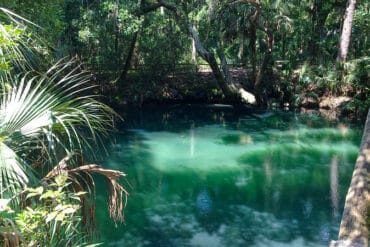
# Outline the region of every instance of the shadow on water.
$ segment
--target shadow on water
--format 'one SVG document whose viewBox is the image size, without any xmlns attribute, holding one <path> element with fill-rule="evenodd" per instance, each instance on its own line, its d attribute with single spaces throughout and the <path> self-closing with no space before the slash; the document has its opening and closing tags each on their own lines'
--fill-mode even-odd
<svg viewBox="0 0 370 247">
<path fill-rule="evenodd" d="M 125 223 L 115 228 L 113 224 L 107 221 L 104 198 L 98 197 L 98 216 L 102 240 L 109 246 L 294 246 L 327 246 L 329 240 L 336 236 L 344 198 L 358 150 L 360 139 L 361 129 L 348 123 L 327 122 L 318 116 L 301 115 L 290 112 L 254 112 L 249 109 L 234 109 L 227 106 L 179 106 L 175 107 L 145 109 L 141 112 L 128 113 L 118 143 L 105 163 L 107 167 L 121 170 L 128 174 L 127 186 L 130 193 L 128 205 L 125 211 L 126 219 Z M 105 190 L 103 186 L 97 189 Z"/>
</svg>

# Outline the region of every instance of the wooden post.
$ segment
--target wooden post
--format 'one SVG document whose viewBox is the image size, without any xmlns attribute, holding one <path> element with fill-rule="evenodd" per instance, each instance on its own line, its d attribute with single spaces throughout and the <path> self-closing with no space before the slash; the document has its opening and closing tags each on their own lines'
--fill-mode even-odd
<svg viewBox="0 0 370 247">
<path fill-rule="evenodd" d="M 370 109 L 369 109 L 362 139 L 360 150 L 353 173 L 351 183 L 346 198 L 343 214 L 338 237 L 338 241 L 331 241 L 330 247 L 368 247 L 369 230 L 368 219 L 370 200 L 369 184 L 370 180 Z"/>
</svg>

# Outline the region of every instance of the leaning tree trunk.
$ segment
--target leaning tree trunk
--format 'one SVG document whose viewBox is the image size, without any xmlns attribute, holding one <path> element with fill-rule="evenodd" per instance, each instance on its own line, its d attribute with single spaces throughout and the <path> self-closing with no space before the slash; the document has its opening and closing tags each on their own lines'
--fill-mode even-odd
<svg viewBox="0 0 370 247">
<path fill-rule="evenodd" d="M 141 15 L 155 10 L 161 7 L 166 8 L 174 14 L 175 19 L 179 26 L 184 28 L 185 32 L 189 34 L 193 40 L 196 51 L 210 66 L 213 74 L 219 87 L 222 91 L 225 96 L 230 100 L 234 101 L 237 99 L 240 101 L 242 101 L 253 104 L 255 103 L 255 97 L 250 93 L 246 91 L 241 87 L 235 88 L 235 84 L 229 84 L 225 77 L 225 73 L 222 72 L 218 65 L 217 61 L 213 52 L 206 49 L 202 44 L 200 40 L 199 36 L 197 32 L 193 26 L 187 19 L 183 17 L 176 6 L 168 3 L 162 0 L 157 0 L 157 2 L 141 10 Z"/>
<path fill-rule="evenodd" d="M 241 85 L 236 85 L 233 81 L 228 69 L 226 59 L 222 51 L 220 52 L 221 64 L 221 71 L 215 57 L 214 53 L 207 50 L 202 46 L 198 33 L 195 30 L 190 24 L 187 24 L 188 30 L 194 41 L 196 49 L 198 53 L 210 66 L 218 84 L 221 89 L 228 100 L 233 101 L 243 102 L 252 104 L 256 104 L 256 99 L 254 95 L 250 93 L 243 89 Z"/>
<path fill-rule="evenodd" d="M 342 32 L 341 35 L 339 45 L 339 49 L 337 59 L 337 61 L 346 61 L 347 58 L 350 41 L 351 33 L 352 29 L 353 17 L 355 10 L 356 0 L 348 0 L 344 19 Z"/>
<path fill-rule="evenodd" d="M 233 89 L 233 90 L 235 89 L 235 85 L 233 85 L 233 79 L 230 73 L 228 66 L 226 57 L 224 53 L 224 41 L 222 41 L 220 45 L 220 43 L 218 43 L 217 52 L 217 54 L 221 62 L 221 63 L 220 67 L 226 82 L 227 82 L 230 88 L 230 85 Z"/>
<path fill-rule="evenodd" d="M 132 59 L 134 52 L 138 36 L 139 31 L 136 31 L 130 45 L 128 53 L 126 59 L 125 64 L 120 76 L 120 79 L 119 79 L 121 83 L 125 81 L 127 76 L 127 74 L 130 68 Z"/>
<path fill-rule="evenodd" d="M 142 10 L 142 14 L 144 14 L 155 10 L 160 7 L 164 7 L 173 13 L 176 21 L 178 25 L 184 27 L 186 32 L 191 36 L 197 54 L 199 54 L 209 65 L 214 75 L 218 85 L 226 97 L 231 97 L 233 94 L 228 86 L 226 81 L 219 67 L 215 57 L 214 53 L 204 48 L 200 40 L 199 36 L 197 32 L 191 23 L 190 23 L 185 19 L 183 19 L 177 7 L 162 0 L 157 0 L 157 2 L 151 5 Z"/>
<path fill-rule="evenodd" d="M 369 230 L 369 224 L 368 220 L 370 203 L 370 192 L 369 188 L 370 178 L 370 110 L 369 110 L 366 121 L 359 154 L 356 163 L 353 173 L 351 183 L 346 198 L 342 219 L 339 232 L 338 241 L 332 241 L 329 247 L 359 247 L 368 246 Z"/>
</svg>

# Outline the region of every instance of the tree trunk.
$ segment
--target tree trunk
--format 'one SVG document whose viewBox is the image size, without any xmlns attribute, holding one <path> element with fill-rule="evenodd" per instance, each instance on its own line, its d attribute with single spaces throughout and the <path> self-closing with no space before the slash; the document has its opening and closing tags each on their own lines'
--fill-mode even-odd
<svg viewBox="0 0 370 247">
<path fill-rule="evenodd" d="M 184 28 L 186 33 L 190 35 L 193 40 L 196 51 L 210 66 L 213 74 L 219 87 L 222 91 L 226 98 L 232 101 L 239 100 L 239 101 L 243 100 L 245 102 L 255 104 L 255 97 L 250 93 L 241 88 L 235 88 L 235 84 L 229 84 L 224 74 L 220 69 L 214 54 L 212 51 L 210 51 L 203 47 L 197 32 L 193 26 L 187 19 L 187 17 L 183 17 L 180 13 L 177 7 L 166 2 L 162 0 L 157 0 L 157 2 L 146 8 L 141 11 L 141 15 L 155 10 L 160 7 L 163 7 L 171 11 L 174 15 L 175 19 L 179 26 Z M 226 65 L 223 69 L 227 69 Z"/>
<path fill-rule="evenodd" d="M 330 243 L 330 247 L 353 247 L 360 246 L 358 247 L 368 246 L 369 230 L 368 220 L 370 203 L 370 191 L 369 189 L 370 177 L 370 111 L 369 109 L 363 135 L 360 150 L 353 173 L 351 183 L 346 198 L 343 214 L 338 237 L 339 241 L 333 241 Z"/>
<path fill-rule="evenodd" d="M 192 40 L 192 48 L 191 52 L 192 56 L 192 60 L 194 63 L 197 69 L 198 66 L 197 55 L 196 47 L 195 46 L 195 42 L 193 38 Z M 195 27 L 194 28 L 195 30 Z"/>
<path fill-rule="evenodd" d="M 340 39 L 339 45 L 339 49 L 337 59 L 337 61 L 346 61 L 347 58 L 350 41 L 351 33 L 352 29 L 353 17 L 355 10 L 356 0 L 348 0 L 343 25 L 343 27 Z"/>
<path fill-rule="evenodd" d="M 244 49 L 245 37 L 246 35 L 244 30 L 241 30 L 239 36 L 239 43 L 240 41 L 239 46 L 238 53 L 237 55 L 239 63 L 243 63 L 244 61 Z"/>
<path fill-rule="evenodd" d="M 285 60 L 286 58 L 286 32 L 283 32 L 282 37 L 282 55 L 281 53 L 282 60 Z"/>
<path fill-rule="evenodd" d="M 256 47 L 256 26 L 255 24 L 251 22 L 250 24 L 251 24 L 249 29 L 250 39 L 249 45 L 251 60 L 252 71 L 250 77 L 252 82 L 255 83 L 256 79 L 257 68 L 257 64 Z"/>
<path fill-rule="evenodd" d="M 127 56 L 123 70 L 120 76 L 119 80 L 121 83 L 125 81 L 127 76 L 128 70 L 130 69 L 132 57 L 133 57 L 134 52 L 137 40 L 139 31 L 136 31 L 134 34 L 134 36 L 131 42 Z"/>
<path fill-rule="evenodd" d="M 230 73 L 225 55 L 223 51 L 224 51 L 224 42 L 221 42 L 221 44 L 218 44 L 217 54 L 221 62 L 221 65 L 220 65 L 223 76 L 230 87 L 231 86 L 234 91 L 235 89 L 235 85 L 233 85 L 233 79 Z"/>
<path fill-rule="evenodd" d="M 120 32 L 118 24 L 118 7 L 115 7 L 114 10 L 114 42 L 116 62 L 116 69 L 118 69 L 120 65 L 120 61 L 119 44 L 119 40 Z"/>
<path fill-rule="evenodd" d="M 221 71 L 215 58 L 214 53 L 209 51 L 204 48 L 201 42 L 198 34 L 191 24 L 187 24 L 186 23 L 188 32 L 191 36 L 194 42 L 195 47 L 198 54 L 209 64 L 219 86 L 227 98 L 228 97 L 232 95 L 232 93 L 222 72 Z"/>
<path fill-rule="evenodd" d="M 250 4 L 255 7 L 255 11 L 253 14 L 249 16 L 248 20 L 250 25 L 249 26 L 249 30 L 248 28 L 250 42 L 249 43 L 249 48 L 250 52 L 251 60 L 252 71 L 250 77 L 252 82 L 254 86 L 254 92 L 256 99 L 257 105 L 261 105 L 262 100 L 260 83 L 262 79 L 258 79 L 257 70 L 257 62 L 256 45 L 257 37 L 258 19 L 260 16 L 262 11 L 261 6 L 259 0 L 235 0 L 229 3 L 230 4 L 235 4 L 239 3 L 246 4 Z M 263 64 L 262 67 L 264 67 Z"/>
<path fill-rule="evenodd" d="M 254 96 L 241 88 L 236 88 L 234 84 L 230 81 L 225 76 L 229 74 L 227 68 L 226 64 L 225 62 L 223 68 L 225 72 L 221 71 L 213 52 L 208 50 L 202 45 L 201 41 L 197 32 L 191 23 L 187 19 L 182 17 L 175 6 L 169 4 L 163 1 L 159 0 L 159 3 L 174 13 L 176 20 L 180 26 L 186 27 L 186 32 L 192 37 L 197 54 L 203 58 L 209 65 L 216 80 L 219 87 L 227 99 L 233 101 L 240 100 L 244 100 L 245 102 L 254 104 L 255 100 Z"/>
<path fill-rule="evenodd" d="M 266 53 L 265 53 L 263 61 L 257 74 L 254 86 L 254 92 L 256 96 L 256 100 L 258 105 L 262 105 L 265 103 L 263 99 L 262 90 L 262 82 L 263 76 L 269 63 L 270 63 L 272 54 L 273 42 L 274 41 L 272 32 L 266 29 L 264 29 L 267 35 L 267 41 L 268 47 Z"/>
<path fill-rule="evenodd" d="M 119 80 L 122 84 L 126 79 L 127 75 L 129 69 L 130 69 L 132 58 L 134 53 L 137 40 L 139 31 L 140 31 L 140 27 L 134 34 L 133 38 L 130 44 L 127 56 L 124 67 L 121 73 Z M 140 6 L 140 12 L 136 15 L 139 16 L 144 15 L 146 10 L 142 10 L 141 7 L 143 6 L 144 2 L 144 0 L 138 0 L 137 4 Z M 150 12 L 151 10 L 147 11 Z M 154 10 L 157 8 L 153 9 Z"/>
</svg>

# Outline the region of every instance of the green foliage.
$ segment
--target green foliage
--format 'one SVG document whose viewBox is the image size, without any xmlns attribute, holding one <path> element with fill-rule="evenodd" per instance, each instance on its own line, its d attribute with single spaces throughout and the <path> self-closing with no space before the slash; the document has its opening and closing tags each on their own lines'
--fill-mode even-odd
<svg viewBox="0 0 370 247">
<path fill-rule="evenodd" d="M 81 213 L 81 198 L 87 193 L 83 192 L 74 192 L 69 189 L 70 184 L 66 172 L 56 176 L 53 182 L 47 185 L 34 188 L 26 188 L 22 193 L 27 203 L 26 207 L 17 212 L 13 211 L 9 205 L 10 199 L 0 199 L 0 243 L 5 246 L 86 246 L 89 241 L 83 233 Z M 100 244 L 90 245 L 91 246 L 97 246 Z"/>
<path fill-rule="evenodd" d="M 346 110 L 348 110 L 363 114 L 367 112 L 370 106 L 370 57 L 365 56 L 358 59 L 347 61 L 344 65 L 343 80 L 350 85 L 356 90 L 354 97 L 354 101 L 346 106 Z"/>
<path fill-rule="evenodd" d="M 69 0 L 60 1 L 52 0 L 35 1 L 31 0 L 24 0 L 20 1 L 14 0 L 0 0 L 0 6 L 6 8 L 28 20 L 32 20 L 32 22 L 36 24 L 40 27 L 37 31 L 37 33 L 42 33 L 44 42 L 46 42 L 51 45 L 57 43 L 61 36 L 66 25 L 63 19 L 63 4 Z"/>
<path fill-rule="evenodd" d="M 338 68 L 336 69 L 332 64 L 327 67 L 321 65 L 317 66 L 309 65 L 309 63 L 305 63 L 298 71 L 298 82 L 300 87 L 300 91 L 310 91 L 314 90 L 317 94 L 321 96 L 325 94 L 336 95 L 340 95 L 348 93 L 344 90 L 345 82 L 341 77 L 342 71 Z"/>
<path fill-rule="evenodd" d="M 11 66 L 10 65 L 10 64 L 13 60 L 17 58 L 15 53 L 11 51 L 8 50 L 13 49 L 18 49 L 18 46 L 17 41 L 20 40 L 20 37 L 24 31 L 24 30 L 17 27 L 13 27 L 13 25 L 9 24 L 11 25 L 0 25 L 0 29 L 2 30 L 0 33 L 0 53 L 4 55 L 1 56 L 0 65 L 0 70 L 4 72 L 5 71 L 9 71 Z"/>
<path fill-rule="evenodd" d="M 164 14 L 158 13 L 152 13 L 151 15 L 146 17 L 145 24 L 140 34 L 140 38 L 138 46 L 139 53 L 137 59 L 139 63 L 145 65 L 146 75 L 147 77 L 158 78 L 163 77 L 171 71 L 176 71 L 176 64 L 184 62 L 188 63 L 189 61 L 184 55 L 184 47 L 188 47 L 190 51 L 191 44 L 189 39 L 183 37 L 181 31 L 168 12 Z M 158 52 L 153 53 L 152 50 L 157 50 Z"/>
<path fill-rule="evenodd" d="M 109 208 L 112 218 L 122 220 L 122 212 L 123 208 L 122 197 L 123 188 L 117 180 L 125 174 L 112 170 L 107 170 L 97 166 L 85 166 L 81 158 L 67 164 L 65 156 L 69 160 L 72 154 L 86 155 L 85 151 L 90 150 L 102 141 L 103 137 L 113 129 L 113 118 L 116 114 L 111 108 L 98 101 L 96 96 L 91 94 L 90 74 L 75 60 L 62 59 L 53 64 L 52 61 L 45 62 L 46 55 L 44 43 L 29 33 L 24 24 L 30 22 L 6 9 L 0 8 L 0 17 L 6 17 L 0 20 L 0 37 L 5 41 L 0 46 L 2 70 L 0 76 L 0 192 L 1 211 L 10 214 L 8 204 L 12 202 L 12 208 L 17 212 L 16 226 L 12 217 L 2 216 L 0 224 L 0 241 L 7 246 L 19 246 L 20 241 L 28 246 L 74 246 L 83 242 L 90 229 L 86 222 L 81 226 L 82 219 L 92 221 L 86 218 L 91 216 L 81 212 L 82 204 L 79 197 L 85 194 L 72 192 L 72 186 L 66 182 L 68 172 L 76 174 L 80 172 L 92 179 L 91 175 L 86 175 L 91 171 L 105 175 L 110 183 L 110 191 L 115 194 L 109 198 Z M 73 181 L 82 191 L 94 182 L 85 179 L 81 182 L 75 177 Z M 39 184 L 42 180 L 43 187 L 32 188 L 24 187 Z M 21 206 L 26 202 L 30 203 L 26 209 L 19 211 Z M 55 183 L 47 184 L 52 177 L 56 177 Z M 62 169 L 65 173 L 65 177 L 57 176 Z M 94 208 L 84 204 L 84 211 Z M 54 172 L 56 163 L 59 172 Z M 46 175 L 48 179 L 42 179 Z"/>
<path fill-rule="evenodd" d="M 357 58 L 369 55 L 370 49 L 370 44 L 369 40 L 370 34 L 370 5 L 367 1 L 363 1 L 358 4 L 355 11 L 353 24 L 351 40 L 352 52 L 352 57 Z"/>
<path fill-rule="evenodd" d="M 355 85 L 360 89 L 366 90 L 370 90 L 370 58 L 369 56 L 366 56 L 346 62 L 344 66 L 345 68 L 345 73 L 344 80 L 348 83 L 350 83 Z"/>
<path fill-rule="evenodd" d="M 350 60 L 344 63 L 326 66 L 321 65 L 317 66 L 310 65 L 306 62 L 299 70 L 295 71 L 298 75 L 298 81 L 299 91 L 313 91 L 320 96 L 323 96 L 329 94 L 336 96 L 341 95 L 353 96 L 353 101 L 347 103 L 343 106 L 343 110 L 350 112 L 354 112 L 358 114 L 366 113 L 370 105 L 370 59 L 368 56 L 364 56 L 357 59 Z"/>
<path fill-rule="evenodd" d="M 165 7 L 145 11 L 156 5 L 157 1 L 133 1 L 129 0 L 117 1 L 93 1 L 89 2 L 68 0 L 62 1 L 49 0 L 41 2 L 27 0 L 19 2 L 14 0 L 0 2 L 2 4 L 25 15 L 44 28 L 45 34 L 38 28 L 37 33 L 46 36 L 54 48 L 53 53 L 60 57 L 67 55 L 77 55 L 89 69 L 93 70 L 104 90 L 121 92 L 122 83 L 116 83 L 126 69 L 125 65 L 130 61 L 131 67 L 137 71 L 128 73 L 128 78 L 134 83 L 129 88 L 135 91 L 127 94 L 145 95 L 149 87 L 168 76 L 176 76 L 178 65 L 184 63 L 199 67 L 198 62 L 205 63 L 202 59 L 193 59 L 191 39 L 187 25 L 193 26 L 198 33 L 203 46 L 206 50 L 225 57 L 228 63 L 243 65 L 247 72 L 244 85 L 254 84 L 256 70 L 261 66 L 268 46 L 266 30 L 270 31 L 274 40 L 270 64 L 276 61 L 284 61 L 284 67 L 274 67 L 281 80 L 288 81 L 293 72 L 308 65 L 312 68 L 300 73 L 299 82 L 302 89 L 307 88 L 303 85 L 313 84 L 326 94 L 342 94 L 346 84 L 359 85 L 347 76 L 351 74 L 336 68 L 334 60 L 337 54 L 337 45 L 341 30 L 341 24 L 346 6 L 346 0 L 292 1 L 246 1 L 233 4 L 225 0 L 195 0 L 191 1 L 167 0 L 166 2 L 176 8 L 178 16 Z M 353 60 L 366 56 L 369 51 L 369 21 L 370 17 L 369 4 L 365 1 L 359 1 L 356 6 L 349 58 Z M 273 71 L 270 67 L 266 69 L 262 91 L 270 92 L 272 87 L 269 81 Z M 15 61 L 10 55 L 1 57 L 0 68 L 7 70 L 15 67 L 8 61 Z M 260 10 L 256 24 L 256 41 L 252 40 L 253 26 L 250 20 L 260 6 Z M 29 35 L 29 30 L 24 31 L 22 26 L 14 26 L 10 29 L 25 32 L 19 36 Z M 120 99 L 121 95 L 112 95 L 111 99 L 118 98 L 120 102 L 131 99 Z M 253 44 L 256 49 L 256 58 L 251 53 Z M 6 42 L 2 42 L 0 48 L 7 46 Z M 17 44 L 9 47 L 22 47 Z M 251 74 L 251 65 L 255 68 Z"/>
<path fill-rule="evenodd" d="M 89 66 L 100 74 L 102 74 L 110 79 L 115 79 L 119 74 L 130 45 L 130 41 L 135 32 L 139 31 L 142 25 L 143 19 L 137 16 L 137 4 L 132 1 L 113 2 L 105 1 L 97 1 L 86 6 L 74 3 L 73 7 L 80 10 L 71 24 L 71 28 L 77 30 L 75 34 L 76 43 L 75 44 L 79 54 Z"/>
<path fill-rule="evenodd" d="M 83 243 L 84 239 L 81 226 L 81 214 L 80 197 L 85 192 L 71 192 L 67 187 L 69 186 L 66 173 L 56 177 L 54 182 L 47 187 L 27 188 L 24 192 L 24 196 L 32 203 L 15 216 L 16 225 L 27 246 L 70 246 Z"/>
<path fill-rule="evenodd" d="M 91 143 L 98 142 L 102 135 L 106 134 L 112 126 L 112 117 L 113 111 L 105 105 L 99 102 L 87 93 L 88 87 L 88 75 L 80 71 L 78 66 L 72 69 L 73 62 L 55 64 L 45 75 L 30 78 L 24 77 L 20 80 L 14 79 L 10 82 L 11 86 L 2 89 L 3 93 L 0 98 L 0 120 L 1 126 L 0 130 L 1 142 L 0 154 L 2 158 L 0 164 L 3 179 L 0 179 L 1 196 L 10 189 L 14 192 L 14 188 L 21 187 L 29 182 L 27 178 L 33 174 L 26 164 L 31 164 L 37 160 L 44 160 L 38 165 L 44 169 L 54 164 L 67 154 L 75 150 L 86 150 L 92 147 Z"/>
</svg>

